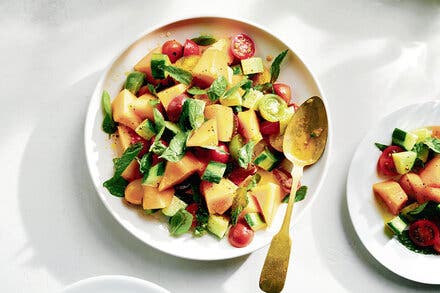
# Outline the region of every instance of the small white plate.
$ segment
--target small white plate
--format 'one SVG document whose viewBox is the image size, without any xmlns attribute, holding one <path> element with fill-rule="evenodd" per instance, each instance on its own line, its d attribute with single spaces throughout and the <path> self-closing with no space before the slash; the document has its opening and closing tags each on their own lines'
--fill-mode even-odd
<svg viewBox="0 0 440 293">
<path fill-rule="evenodd" d="M 108 136 L 101 130 L 101 124 L 103 119 L 100 100 L 103 90 L 107 90 L 114 98 L 122 87 L 126 77 L 125 73 L 132 71 L 133 65 L 152 49 L 169 39 L 176 39 L 182 42 L 186 39 L 203 34 L 211 34 L 215 36 L 230 36 L 244 31 L 253 38 L 256 43 L 256 56 L 277 55 L 288 46 L 266 30 L 254 24 L 248 22 L 216 17 L 201 17 L 181 20 L 153 29 L 131 44 L 115 59 L 104 73 L 95 90 L 90 102 L 85 125 L 85 146 L 88 167 L 96 189 L 105 206 L 121 225 L 142 241 L 164 252 L 184 258 L 202 260 L 214 260 L 232 258 L 250 253 L 268 244 L 274 234 L 280 227 L 284 213 L 285 205 L 280 208 L 273 225 L 266 231 L 258 231 L 250 245 L 240 249 L 232 247 L 225 238 L 220 241 L 209 235 L 199 238 L 195 238 L 189 233 L 176 238 L 169 235 L 166 222 L 147 218 L 141 211 L 127 207 L 120 198 L 110 195 L 102 185 L 104 181 L 112 176 L 113 168 L 112 159 L 115 155 L 111 148 Z M 290 49 L 286 59 L 283 63 L 279 80 L 293 85 L 293 98 L 301 103 L 311 96 L 318 95 L 326 102 L 316 80 L 298 56 Z M 315 198 L 326 174 L 331 142 L 331 125 L 329 125 L 329 135 L 326 151 L 319 162 L 306 170 L 302 182 L 310 188 L 306 199 L 296 205 L 293 223 L 298 221 Z M 331 123 L 330 113 L 328 113 L 329 124 Z"/>
<path fill-rule="evenodd" d="M 132 277 L 116 275 L 116 276 L 108 275 L 110 276 L 102 276 L 94 277 L 80 281 L 66 287 L 61 293 L 119 293 L 123 292 L 136 293 L 170 293 L 169 291 L 153 283 L 147 281 Z"/>
<path fill-rule="evenodd" d="M 357 234 L 368 251 L 384 266 L 395 273 L 405 278 L 422 283 L 433 284 L 440 284 L 440 276 L 438 272 L 440 265 L 440 256 L 419 254 L 411 251 L 399 243 L 396 238 L 391 238 L 385 234 L 383 219 L 377 208 L 372 188 L 373 184 L 382 180 L 376 173 L 376 164 L 381 152 L 375 147 L 374 142 L 387 144 L 391 143 L 391 134 L 395 127 L 410 130 L 425 126 L 440 125 L 440 100 L 418 104 L 410 105 L 390 114 L 384 118 L 367 134 L 358 147 L 352 160 L 349 171 L 347 185 L 347 201 L 350 216 Z"/>
</svg>

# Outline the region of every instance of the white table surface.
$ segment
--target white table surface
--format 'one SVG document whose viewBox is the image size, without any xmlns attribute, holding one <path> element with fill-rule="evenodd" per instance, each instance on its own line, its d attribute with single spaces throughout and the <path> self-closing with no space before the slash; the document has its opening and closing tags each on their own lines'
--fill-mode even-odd
<svg viewBox="0 0 440 293">
<path fill-rule="evenodd" d="M 334 124 L 334 145 L 329 174 L 317 200 L 294 229 L 292 257 L 285 292 L 387 292 L 436 291 L 440 288 L 407 281 L 386 270 L 368 254 L 355 234 L 348 215 L 345 197 L 345 184 L 349 162 L 358 142 L 377 119 L 404 105 L 440 97 L 440 1 L 414 0 L 377 0 L 239 1 L 75 1 L 33 0 L 4 1 L 0 2 L 0 122 L 2 135 L 0 141 L 0 292 L 55 292 L 77 280 L 103 274 L 124 274 L 152 281 L 174 292 L 258 292 L 258 278 L 267 248 L 242 258 L 217 262 L 199 262 L 180 259 L 160 253 L 137 240 L 117 224 L 98 198 L 86 168 L 83 144 L 83 126 L 88 100 L 103 69 L 120 50 L 150 26 L 183 16 L 213 14 L 248 18 L 276 32 L 306 61 L 318 78 L 329 102 Z"/>
</svg>

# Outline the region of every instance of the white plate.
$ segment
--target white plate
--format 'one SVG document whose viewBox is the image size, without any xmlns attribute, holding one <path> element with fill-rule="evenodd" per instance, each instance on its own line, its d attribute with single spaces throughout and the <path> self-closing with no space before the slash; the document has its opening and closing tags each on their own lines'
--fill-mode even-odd
<svg viewBox="0 0 440 293">
<path fill-rule="evenodd" d="M 124 276 L 110 276 L 103 276 L 95 277 L 79 281 L 65 288 L 61 293 L 119 293 L 123 292 L 136 293 L 170 293 L 169 291 L 153 283 L 147 281 L 132 277 Z"/>
<path fill-rule="evenodd" d="M 374 142 L 391 143 L 391 134 L 395 127 L 410 130 L 425 126 L 440 125 L 440 101 L 437 100 L 405 107 L 383 118 L 365 137 L 358 147 L 352 160 L 347 181 L 347 199 L 350 216 L 357 234 L 368 251 L 384 266 L 395 273 L 410 280 L 431 284 L 440 284 L 440 276 L 437 271 L 440 266 L 440 256 L 430 255 L 424 255 L 412 252 L 399 243 L 395 238 L 391 238 L 384 233 L 384 221 L 377 208 L 371 185 L 382 180 L 376 173 L 376 163 L 381 152 L 375 147 Z"/>
<path fill-rule="evenodd" d="M 209 235 L 202 238 L 195 238 L 189 234 L 176 238 L 170 237 L 166 223 L 148 219 L 141 211 L 126 206 L 121 199 L 110 195 L 107 190 L 102 187 L 102 183 L 112 176 L 113 169 L 112 162 L 114 155 L 107 135 L 101 130 L 102 114 L 100 103 L 101 95 L 104 89 L 108 91 L 112 97 L 116 96 L 125 81 L 125 73 L 131 71 L 135 63 L 149 51 L 169 39 L 176 39 L 182 42 L 186 39 L 203 34 L 208 34 L 229 36 L 241 32 L 246 32 L 255 40 L 258 56 L 275 55 L 289 47 L 265 30 L 257 26 L 246 22 L 224 18 L 210 17 L 201 17 L 181 20 L 149 31 L 136 41 L 129 45 L 114 61 L 104 73 L 96 88 L 91 100 L 88 111 L 85 128 L 85 144 L 88 167 L 96 189 L 104 204 L 121 225 L 142 241 L 164 252 L 184 258 L 203 260 L 211 260 L 232 258 L 247 254 L 268 244 L 274 233 L 280 226 L 285 207 L 281 207 L 271 228 L 267 231 L 261 231 L 257 232 L 251 244 L 244 248 L 239 249 L 232 247 L 224 238 L 221 242 Z M 315 79 L 299 57 L 291 49 L 283 65 L 279 80 L 293 85 L 293 97 L 301 103 L 309 97 L 315 95 L 321 96 L 326 101 Z M 329 126 L 329 138 L 326 151 L 318 163 L 306 170 L 302 182 L 309 187 L 309 193 L 304 201 L 296 205 L 295 210 L 294 222 L 295 224 L 315 198 L 326 174 L 331 136 L 331 126 Z M 330 122 L 330 112 L 328 118 Z"/>
</svg>

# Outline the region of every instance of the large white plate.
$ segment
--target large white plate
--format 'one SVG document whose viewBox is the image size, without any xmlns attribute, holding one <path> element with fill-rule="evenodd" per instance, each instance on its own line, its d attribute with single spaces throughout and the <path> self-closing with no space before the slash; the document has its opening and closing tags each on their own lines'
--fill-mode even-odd
<svg viewBox="0 0 440 293">
<path fill-rule="evenodd" d="M 108 275 L 110 276 L 104 276 L 94 277 L 87 279 L 79 281 L 65 288 L 62 293 L 109 293 L 119 293 L 123 292 L 138 293 L 170 293 L 169 291 L 153 283 L 147 281 L 132 277 L 116 275 L 114 276 Z"/>
<path fill-rule="evenodd" d="M 246 22 L 224 18 L 210 17 L 202 17 L 182 20 L 151 30 L 126 48 L 114 61 L 104 73 L 96 88 L 89 105 L 85 128 L 85 144 L 88 167 L 96 189 L 104 204 L 121 225 L 142 241 L 164 252 L 184 258 L 203 260 L 227 259 L 247 254 L 268 244 L 274 233 L 280 226 L 285 207 L 280 208 L 273 225 L 268 231 L 261 231 L 257 232 L 252 243 L 247 247 L 239 249 L 230 246 L 227 240 L 220 241 L 211 236 L 206 236 L 200 239 L 194 238 L 189 234 L 176 238 L 170 237 L 166 223 L 161 222 L 147 218 L 142 212 L 125 205 L 121 199 L 110 195 L 102 186 L 103 182 L 112 176 L 113 167 L 111 162 L 114 155 L 107 135 L 101 130 L 102 114 L 100 103 L 102 91 L 107 90 L 114 98 L 123 85 L 125 78 L 125 73 L 131 71 L 135 63 L 150 50 L 161 44 L 168 39 L 176 39 L 181 41 L 202 34 L 212 34 L 218 36 L 227 36 L 242 32 L 249 34 L 255 41 L 257 49 L 256 54 L 260 56 L 270 55 L 275 56 L 288 46 L 262 28 Z M 305 65 L 291 49 L 283 65 L 279 80 L 293 85 L 293 97 L 301 103 L 309 97 L 315 95 L 321 96 L 326 101 L 316 81 Z M 307 198 L 295 207 L 294 224 L 315 199 L 326 173 L 331 137 L 331 126 L 329 126 L 329 139 L 326 151 L 319 162 L 306 170 L 302 183 L 309 186 L 309 192 Z M 330 112 L 328 118 L 330 122 Z"/>
<path fill-rule="evenodd" d="M 352 160 L 349 172 L 347 186 L 347 199 L 350 216 L 357 234 L 368 251 L 384 266 L 395 273 L 410 280 L 431 284 L 440 284 L 440 276 L 437 271 L 440 266 L 440 256 L 417 254 L 407 249 L 394 238 L 387 236 L 384 231 L 384 221 L 377 208 L 372 190 L 372 184 L 381 181 L 376 172 L 376 164 L 381 152 L 374 146 L 374 142 L 390 143 L 392 132 L 396 127 L 409 130 L 425 126 L 440 125 L 440 101 L 432 101 L 424 103 L 407 106 L 383 118 L 365 137 L 358 147 Z"/>
</svg>

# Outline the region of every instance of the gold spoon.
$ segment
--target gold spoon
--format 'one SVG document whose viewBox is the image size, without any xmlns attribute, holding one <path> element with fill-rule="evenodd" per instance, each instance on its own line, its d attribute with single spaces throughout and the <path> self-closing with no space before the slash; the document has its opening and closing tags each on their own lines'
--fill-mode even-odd
<svg viewBox="0 0 440 293">
<path fill-rule="evenodd" d="M 288 267 L 291 248 L 291 240 L 289 234 L 291 216 L 295 199 L 295 195 L 298 182 L 302 176 L 304 167 L 315 163 L 321 156 L 323 152 L 327 141 L 328 129 L 327 113 L 323 102 L 320 97 L 315 96 L 310 98 L 302 104 L 293 116 L 286 129 L 283 141 L 283 151 L 287 159 L 293 163 L 292 173 L 292 189 L 283 223 L 279 232 L 273 237 L 260 277 L 259 285 L 262 290 L 270 293 L 281 292 L 284 286 Z"/>
</svg>

